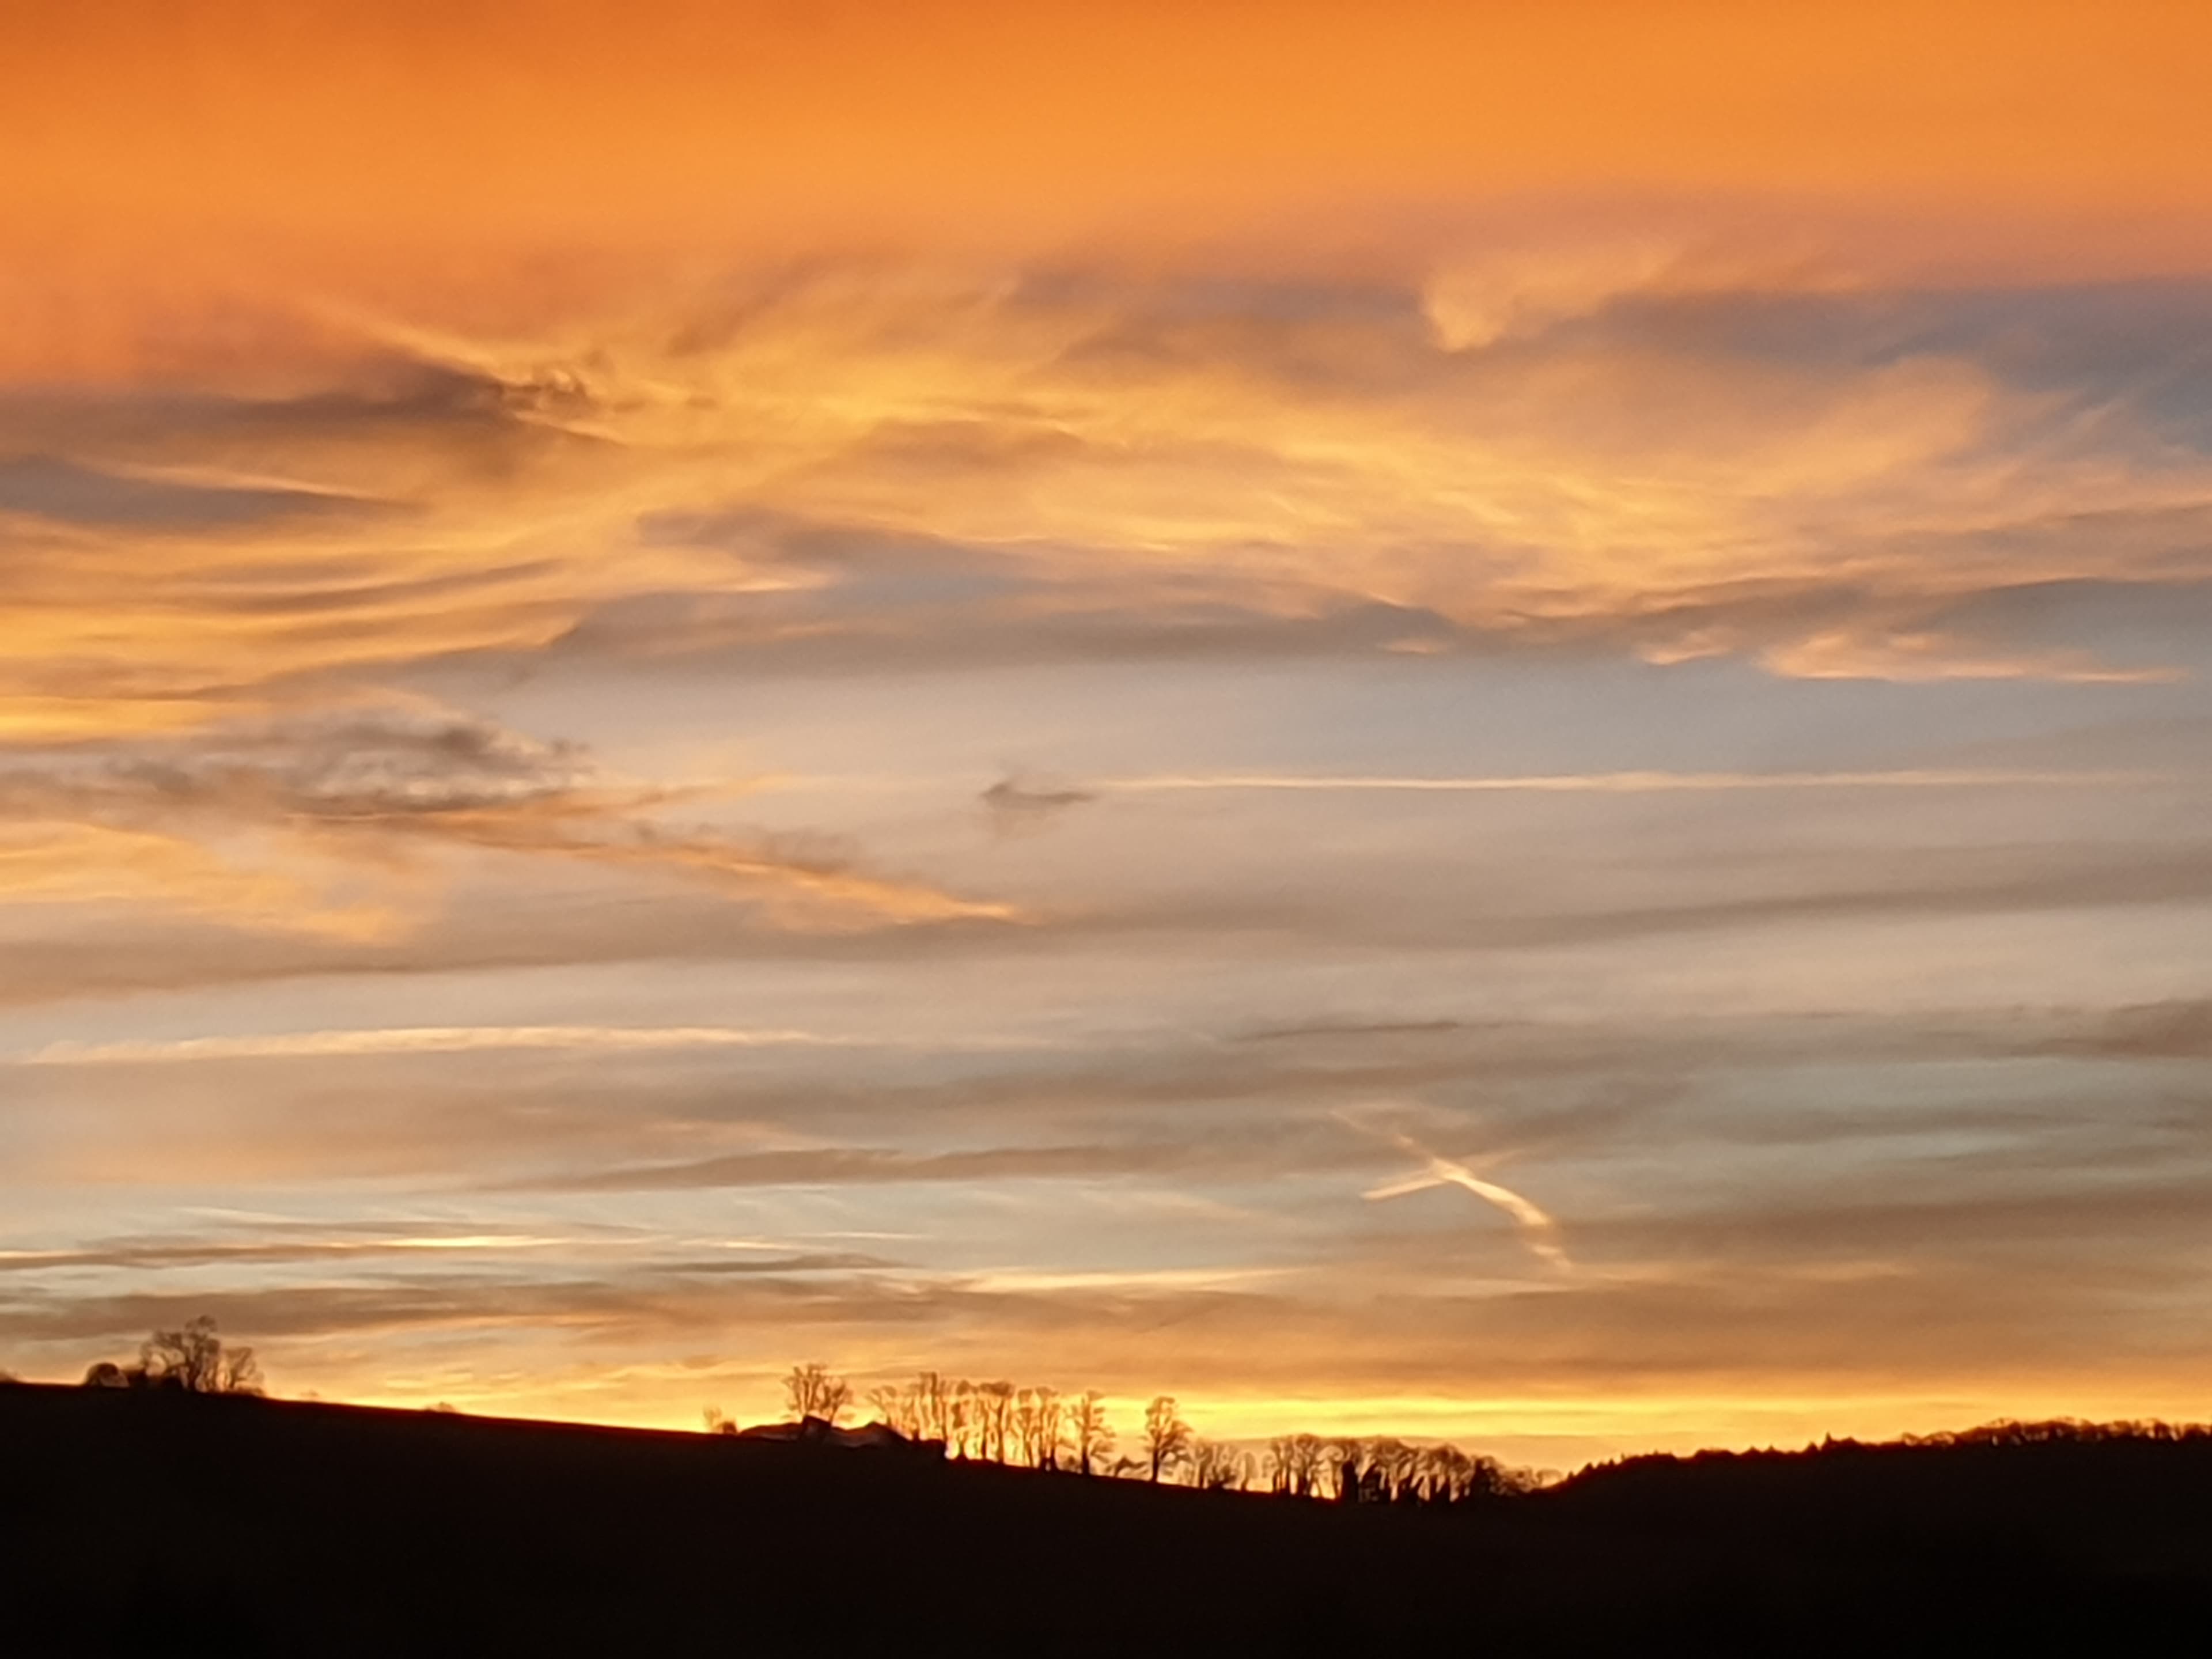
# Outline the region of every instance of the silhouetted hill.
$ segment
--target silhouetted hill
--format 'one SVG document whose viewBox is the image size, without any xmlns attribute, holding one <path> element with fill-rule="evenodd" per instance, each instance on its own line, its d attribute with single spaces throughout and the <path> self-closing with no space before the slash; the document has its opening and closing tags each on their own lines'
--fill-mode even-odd
<svg viewBox="0 0 2212 1659">
<path fill-rule="evenodd" d="M 0 1651 L 33 1655 L 316 1655 L 1061 1653 L 1950 1653 L 2069 1644 L 2080 1652 L 2185 1651 L 2212 1607 L 2212 1440 L 1891 1447 L 1634 1461 L 1589 1472 L 1553 1492 L 1443 1513 L 1169 1489 L 869 1451 L 223 1397 L 11 1386 L 0 1392 Z"/>
</svg>

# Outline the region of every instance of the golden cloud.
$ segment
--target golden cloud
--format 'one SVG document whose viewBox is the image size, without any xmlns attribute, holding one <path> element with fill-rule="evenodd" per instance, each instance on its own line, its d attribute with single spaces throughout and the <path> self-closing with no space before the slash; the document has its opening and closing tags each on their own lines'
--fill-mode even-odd
<svg viewBox="0 0 2212 1659">
<path fill-rule="evenodd" d="M 529 333 L 459 331 L 347 310 L 360 362 L 334 382 L 280 397 L 141 392 L 0 401 L 0 501 L 15 611 L 0 684 L 0 728 L 21 743 L 161 729 L 284 706 L 308 683 L 372 684 L 427 659 L 588 643 L 607 619 L 662 609 L 674 644 L 697 617 L 728 617 L 753 641 L 806 647 L 889 629 L 953 636 L 983 627 L 1048 638 L 1070 617 L 1117 615 L 1139 629 L 1202 611 L 1291 623 L 1379 606 L 1403 616 L 1402 649 L 1469 640 L 1616 641 L 1656 661 L 1741 652 L 1780 673 L 1911 678 L 1996 672 L 2079 678 L 2156 672 L 2078 648 L 2018 650 L 1928 615 L 2006 586 L 2067 580 L 2201 582 L 2212 572 L 2181 519 L 2212 501 L 2212 462 L 2164 441 L 2110 402 L 2085 426 L 2056 392 L 2012 385 L 1967 346 L 1902 352 L 1749 351 L 1620 319 L 1557 327 L 1619 298 L 1613 276 L 1542 302 L 1533 337 L 1445 349 L 1411 292 L 1299 289 L 1209 300 L 1203 284 L 1136 285 L 1005 269 L 880 264 L 643 287 Z M 1682 305 L 1729 272 L 1650 278 Z M 884 547 L 869 570 L 823 550 L 824 537 Z M 910 567 L 896 605 L 875 593 Z"/>
</svg>

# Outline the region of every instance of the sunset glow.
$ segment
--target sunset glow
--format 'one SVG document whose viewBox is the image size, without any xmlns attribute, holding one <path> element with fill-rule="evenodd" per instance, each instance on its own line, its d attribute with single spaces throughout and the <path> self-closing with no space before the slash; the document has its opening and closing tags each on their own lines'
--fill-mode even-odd
<svg viewBox="0 0 2212 1659">
<path fill-rule="evenodd" d="M 2183 3 L 990 4 L 0 2 L 0 1362 L 60 1378 L 198 1312 L 258 1348 L 276 1393 L 675 1426 L 775 1413 L 781 1371 L 820 1358 L 866 1387 L 923 1370 L 1105 1391 L 1125 1425 L 1164 1390 L 1208 1434 L 1433 1433 L 1551 1468 L 1615 1452 L 1948 1428 L 1997 1416 L 2205 1417 L 2212 1284 L 2212 9 Z"/>
</svg>

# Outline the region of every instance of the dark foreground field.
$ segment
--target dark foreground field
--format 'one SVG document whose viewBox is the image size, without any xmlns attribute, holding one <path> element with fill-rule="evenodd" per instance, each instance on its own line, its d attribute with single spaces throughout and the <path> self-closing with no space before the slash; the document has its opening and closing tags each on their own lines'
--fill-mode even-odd
<svg viewBox="0 0 2212 1659">
<path fill-rule="evenodd" d="M 11 1386 L 0 1395 L 0 1654 L 295 1656 L 1010 1653 L 1949 1653 L 2204 1651 L 2212 1627 L 2212 1441 L 1866 1449 L 1786 1457 L 1643 1461 L 1470 1512 L 1414 1512 L 1170 1489 L 865 1452 L 243 1399 Z"/>
</svg>

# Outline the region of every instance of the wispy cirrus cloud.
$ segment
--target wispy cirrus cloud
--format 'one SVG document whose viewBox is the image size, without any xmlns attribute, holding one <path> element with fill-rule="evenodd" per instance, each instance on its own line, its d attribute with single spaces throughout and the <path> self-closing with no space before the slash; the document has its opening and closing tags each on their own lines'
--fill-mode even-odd
<svg viewBox="0 0 2212 1659">
<path fill-rule="evenodd" d="M 17 896 L 93 902 L 135 895 L 253 926 L 377 936 L 401 930 L 435 885 L 408 860 L 438 854 L 501 854 L 562 861 L 706 884 L 766 908 L 791 926 L 1014 919 L 1008 905 L 958 897 L 926 884 L 872 875 L 817 837 L 755 836 L 667 823 L 663 811 L 703 795 L 740 792 L 743 781 L 706 788 L 653 786 L 611 776 L 574 744 L 540 742 L 477 718 L 389 700 L 274 723 L 216 728 L 190 737 L 0 755 L 0 878 Z M 222 849 L 246 836 L 274 845 L 278 855 L 249 873 Z M 371 889 L 369 897 L 331 904 L 316 894 L 351 883 Z"/>
<path fill-rule="evenodd" d="M 294 701 L 305 681 L 375 683 L 414 663 L 471 653 L 764 652 L 771 662 L 1224 651 L 1595 650 L 1669 662 L 1738 655 L 1778 673 L 1915 679 L 1998 676 L 2125 681 L 2188 671 L 2188 661 L 2118 659 L 2095 617 L 1990 602 L 2031 585 L 2092 581 L 2190 599 L 2212 581 L 2196 526 L 2212 497 L 2212 459 L 2167 371 L 2059 362 L 2021 345 L 2107 316 L 2098 295 L 2058 296 L 1991 324 L 1982 296 L 1766 284 L 1751 265 L 1598 288 L 1571 307 L 1541 306 L 1484 346 L 1441 344 L 1415 279 L 1268 283 L 884 262 L 635 284 L 505 335 L 353 310 L 354 355 L 312 358 L 306 391 L 0 397 L 0 486 L 26 510 L 5 547 L 19 646 L 0 674 L 0 730 L 40 739 L 229 719 Z M 2145 330 L 2194 325 L 2212 301 L 2183 284 Z"/>
<path fill-rule="evenodd" d="M 15 1064 L 31 1066 L 83 1066 L 482 1053 L 511 1050 L 628 1053 L 691 1049 L 835 1047 L 869 1043 L 869 1037 L 793 1030 L 702 1027 L 510 1026 L 507 1027 L 435 1027 L 338 1030 L 92 1043 L 58 1042 L 13 1057 Z"/>
<path fill-rule="evenodd" d="M 216 477 L 102 471 L 61 458 L 31 453 L 0 461 L 0 522 L 15 515 L 64 526 L 193 535 L 281 523 L 325 512 L 373 508 L 375 504 L 302 488 L 263 485 Z"/>
</svg>

